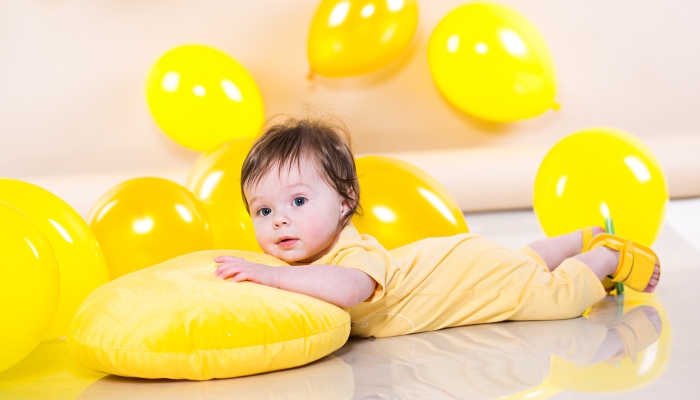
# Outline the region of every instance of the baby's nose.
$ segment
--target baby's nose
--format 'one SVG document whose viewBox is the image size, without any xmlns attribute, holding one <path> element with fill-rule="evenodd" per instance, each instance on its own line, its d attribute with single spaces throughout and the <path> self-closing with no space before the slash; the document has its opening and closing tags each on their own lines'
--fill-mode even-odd
<svg viewBox="0 0 700 400">
<path fill-rule="evenodd" d="M 278 227 L 282 226 L 289 225 L 290 222 L 289 219 L 282 215 L 278 215 L 273 221 L 274 221 L 274 225 Z"/>
</svg>

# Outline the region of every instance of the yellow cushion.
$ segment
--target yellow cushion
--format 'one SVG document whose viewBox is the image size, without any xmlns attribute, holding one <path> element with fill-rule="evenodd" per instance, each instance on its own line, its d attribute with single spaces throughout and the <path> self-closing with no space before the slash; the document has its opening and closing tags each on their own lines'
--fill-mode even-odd
<svg viewBox="0 0 700 400">
<path fill-rule="evenodd" d="M 78 310 L 67 338 L 71 354 L 85 367 L 102 372 L 130 377 L 204 380 L 248 375 L 299 366 L 321 358 L 342 346 L 350 335 L 350 317 L 345 310 L 311 297 L 248 282 L 236 283 L 213 276 L 217 264 L 212 259 L 219 255 L 240 256 L 250 261 L 276 266 L 287 264 L 269 255 L 240 251 L 207 250 L 184 255 L 151 267 L 125 275 L 102 286 L 89 295 Z"/>
</svg>

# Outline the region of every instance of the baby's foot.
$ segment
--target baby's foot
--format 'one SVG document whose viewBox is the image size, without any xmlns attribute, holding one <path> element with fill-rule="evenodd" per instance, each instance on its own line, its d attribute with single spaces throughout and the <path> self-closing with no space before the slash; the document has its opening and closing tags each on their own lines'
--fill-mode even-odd
<svg viewBox="0 0 700 400">
<path fill-rule="evenodd" d="M 653 274 L 644 290 L 645 293 L 650 293 L 654 292 L 656 287 L 658 284 L 660 276 L 660 270 L 659 263 L 660 262 L 656 261 L 654 268 Z M 619 262 L 619 252 L 613 249 L 606 248 L 609 252 L 614 254 L 616 261 L 612 264 L 617 265 Z M 602 282 L 605 287 L 606 283 L 612 284 L 614 282 L 610 279 L 606 279 Z M 606 290 L 609 294 L 609 292 L 614 286 L 610 288 L 606 288 Z"/>
<path fill-rule="evenodd" d="M 615 261 L 614 263 L 610 264 L 610 271 L 605 273 L 606 277 L 601 281 L 607 293 L 610 293 L 614 286 L 610 277 L 614 274 L 618 267 L 620 255 L 619 250 L 623 245 L 622 243 L 615 243 L 611 246 L 607 245 L 603 245 L 610 255 L 614 255 Z M 660 277 L 660 267 L 658 259 L 657 259 L 654 265 L 654 269 L 652 275 L 643 291 L 643 292 L 650 293 L 654 292 Z M 636 253 L 641 248 L 640 253 L 650 253 L 652 254 L 646 254 L 646 257 L 652 256 L 656 258 L 656 256 L 651 250 L 640 245 L 636 245 L 635 250 Z M 602 227 L 593 226 L 589 228 L 593 238 L 604 231 Z M 586 239 L 582 230 L 582 241 Z M 584 247 L 589 244 L 584 243 Z"/>
<path fill-rule="evenodd" d="M 655 289 L 658 284 L 660 275 L 660 270 L 658 260 L 655 264 L 653 274 L 647 286 L 644 290 L 644 292 L 648 293 L 652 293 Z"/>
</svg>

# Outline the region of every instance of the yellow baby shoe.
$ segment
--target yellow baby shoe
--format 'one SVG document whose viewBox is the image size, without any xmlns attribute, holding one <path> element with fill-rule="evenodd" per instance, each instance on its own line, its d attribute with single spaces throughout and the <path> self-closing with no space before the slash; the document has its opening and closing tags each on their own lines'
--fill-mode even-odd
<svg viewBox="0 0 700 400">
<path fill-rule="evenodd" d="M 620 260 L 616 272 L 610 276 L 611 280 L 615 282 L 619 282 L 637 291 L 643 292 L 648 285 L 654 272 L 654 267 L 659 261 L 658 256 L 649 248 L 626 239 L 610 234 L 602 233 L 592 237 L 583 251 L 588 251 L 598 247 L 603 246 L 620 252 Z"/>
</svg>

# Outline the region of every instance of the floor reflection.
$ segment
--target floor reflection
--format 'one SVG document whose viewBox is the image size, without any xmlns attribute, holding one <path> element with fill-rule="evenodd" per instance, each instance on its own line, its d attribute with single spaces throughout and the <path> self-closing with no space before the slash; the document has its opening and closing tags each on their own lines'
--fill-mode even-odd
<svg viewBox="0 0 700 400">
<path fill-rule="evenodd" d="M 82 391 L 94 382 L 105 376 L 105 374 L 92 371 L 81 366 L 71 357 L 65 340 L 54 340 L 42 343 L 23 360 L 11 368 L 0 373 L 0 399 L 40 399 L 73 400 L 77 398 Z"/>
<path fill-rule="evenodd" d="M 414 398 L 457 399 L 503 398 L 510 399 L 542 399 L 568 391 L 596 393 L 633 391 L 648 385 L 662 376 L 668 364 L 671 351 L 671 331 L 666 312 L 655 296 L 629 293 L 622 297 L 609 297 L 595 305 L 583 318 L 558 321 L 512 322 L 455 328 L 398 337 L 369 340 L 353 339 L 333 354 L 304 367 L 247 377 L 199 382 L 185 381 L 133 379 L 95 373 L 79 366 L 69 355 L 64 340 L 44 343 L 24 361 L 0 375 L 0 398 L 8 394 L 8 398 L 125 399 L 192 398 L 291 399 L 358 399 L 369 398 L 410 399 Z"/>
<path fill-rule="evenodd" d="M 670 331 L 663 307 L 651 296 L 630 294 L 626 297 L 609 297 L 595 305 L 585 317 L 570 320 L 503 323 L 455 328 L 399 337 L 370 340 L 352 340 L 334 354 L 352 366 L 355 383 L 355 398 L 446 398 L 469 399 L 494 398 L 547 398 L 562 390 L 585 392 L 609 392 L 634 390 L 647 385 L 660 377 L 667 366 L 670 353 Z"/>
<path fill-rule="evenodd" d="M 204 381 L 154 380 L 123 378 L 111 375 L 104 377 L 87 388 L 78 398 L 79 400 L 154 399 L 267 399 L 353 399 L 354 383 L 352 370 L 348 365 L 332 354 L 302 367 L 270 373 L 238 378 Z"/>
<path fill-rule="evenodd" d="M 552 357 L 550 380 L 559 388 L 576 392 L 598 393 L 625 392 L 637 390 L 647 386 L 661 377 L 665 371 L 670 360 L 672 341 L 671 328 L 667 313 L 656 297 L 632 292 L 617 298 L 609 297 L 598 303 L 590 311 L 587 316 L 590 323 L 607 327 L 609 333 L 599 347 L 595 357 L 589 361 L 568 359 L 565 355 L 557 354 Z"/>
</svg>

